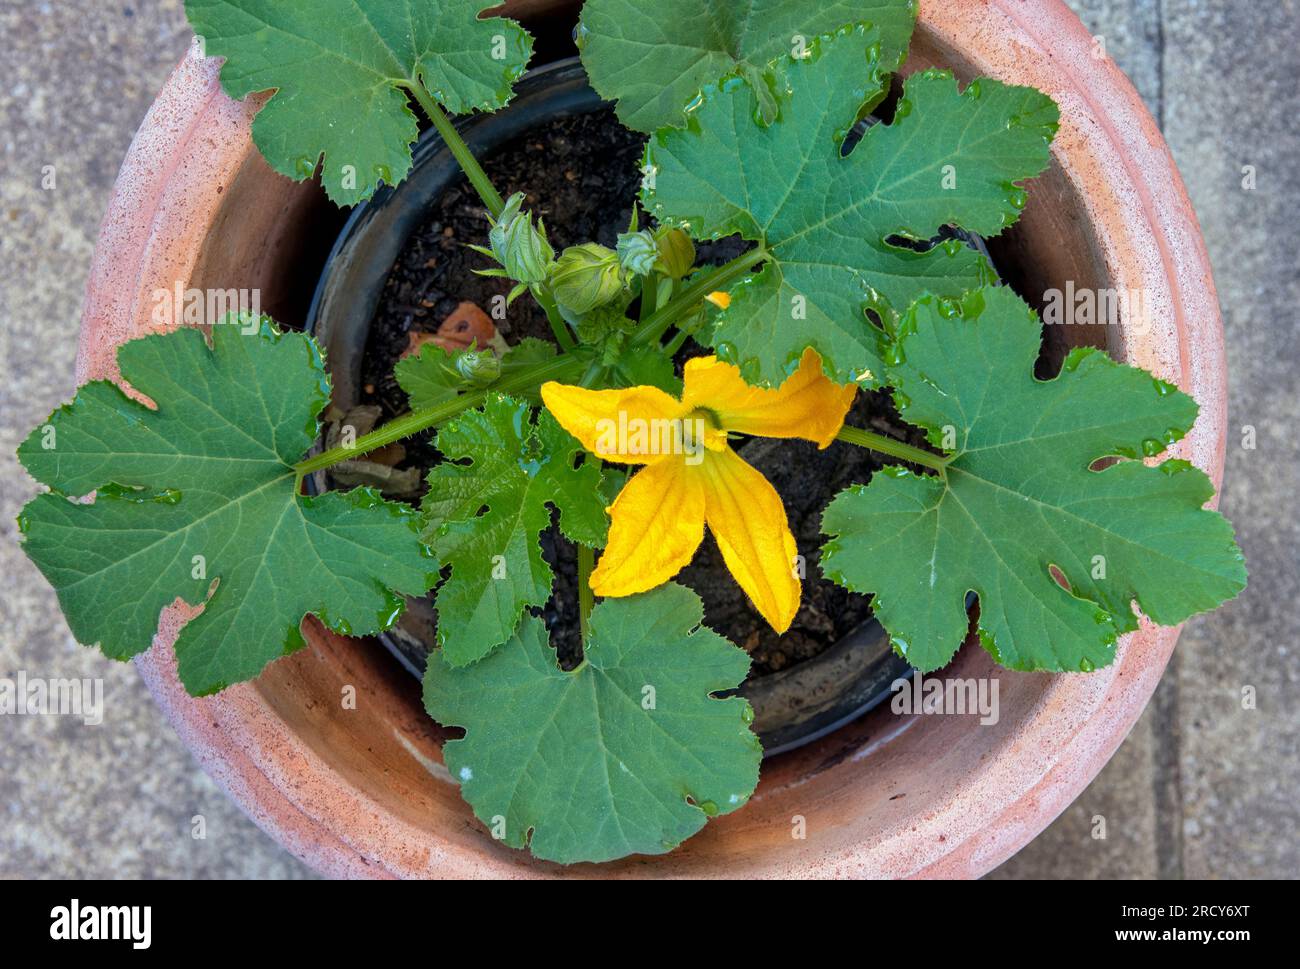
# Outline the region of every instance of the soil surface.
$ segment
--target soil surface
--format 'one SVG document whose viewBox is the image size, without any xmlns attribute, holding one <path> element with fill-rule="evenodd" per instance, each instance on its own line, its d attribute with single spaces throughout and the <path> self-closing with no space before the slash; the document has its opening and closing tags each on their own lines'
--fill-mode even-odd
<svg viewBox="0 0 1300 969">
<path fill-rule="evenodd" d="M 694 562 L 677 577 L 703 597 L 707 625 L 752 653 L 754 677 L 781 670 L 819 654 L 871 615 L 867 598 L 846 591 L 819 577 L 820 514 L 831 497 L 849 484 L 865 482 L 881 464 L 873 452 L 838 442 L 821 452 L 811 442 L 754 440 L 737 445 L 746 459 L 766 475 L 783 497 L 799 552 L 806 557 L 803 602 L 790 631 L 779 637 L 768 627 L 726 570 L 715 542 L 708 535 Z M 620 126 L 611 111 L 604 111 L 552 121 L 483 160 L 485 170 L 505 196 L 519 189 L 528 193 L 527 208 L 542 218 L 555 250 L 590 239 L 611 247 L 626 228 L 639 185 L 643 137 Z M 486 211 L 470 186 L 463 181 L 440 197 L 406 244 L 387 281 L 371 330 L 363 362 L 364 403 L 378 403 L 386 421 L 406 410 L 406 398 L 392 376 L 393 366 L 409 342 L 409 332 L 433 332 L 462 299 L 488 308 L 493 296 L 509 292 L 509 281 L 473 275 L 492 263 L 467 245 L 486 244 Z M 543 552 L 556 573 L 554 595 L 541 612 L 563 664 L 569 667 L 580 657 L 575 549 L 552 528 L 542 538 Z M 921 434 L 901 423 L 884 394 L 860 392 L 848 421 L 919 445 Z M 526 337 L 551 338 L 544 312 L 526 295 L 516 300 L 497 330 L 510 344 Z M 440 460 L 427 435 L 407 442 L 407 463 L 426 468 Z M 700 246 L 701 261 L 723 262 L 744 249 L 738 239 Z M 689 342 L 678 358 L 705 351 Z"/>
</svg>

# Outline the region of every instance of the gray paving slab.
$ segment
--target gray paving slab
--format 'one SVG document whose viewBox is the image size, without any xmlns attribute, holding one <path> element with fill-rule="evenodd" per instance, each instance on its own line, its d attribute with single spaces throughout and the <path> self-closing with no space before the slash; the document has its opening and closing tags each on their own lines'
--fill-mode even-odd
<svg viewBox="0 0 1300 969">
<path fill-rule="evenodd" d="M 1229 435 L 1223 509 L 1235 521 L 1251 572 L 1251 586 L 1236 603 L 1189 625 L 1181 640 L 1177 671 L 1182 872 L 1189 877 L 1300 876 L 1300 818 L 1296 760 L 1300 745 L 1300 665 L 1297 661 L 1297 604 L 1300 594 L 1300 506 L 1296 494 L 1300 468 L 1300 381 L 1300 334 L 1295 309 L 1300 301 L 1300 180 L 1300 3 L 1290 0 L 1266 4 L 1165 0 L 1164 121 L 1166 133 L 1196 206 L 1212 260 L 1225 322 L 1230 380 Z M 1242 701 L 1253 691 L 1254 707 Z"/>
</svg>

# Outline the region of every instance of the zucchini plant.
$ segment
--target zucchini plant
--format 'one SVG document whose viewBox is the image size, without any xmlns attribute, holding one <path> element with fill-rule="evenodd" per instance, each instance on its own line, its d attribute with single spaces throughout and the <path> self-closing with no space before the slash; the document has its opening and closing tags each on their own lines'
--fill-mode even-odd
<svg viewBox="0 0 1300 969">
<path fill-rule="evenodd" d="M 861 123 L 886 98 L 915 22 L 914 0 L 659 0 L 586 0 L 577 39 L 592 83 L 628 126 L 647 135 L 639 212 L 613 249 L 589 241 L 557 253 L 520 192 L 504 198 L 468 150 L 448 116 L 503 108 L 531 55 L 531 37 L 513 20 L 483 15 L 483 0 L 186 0 L 188 14 L 231 97 L 271 92 L 252 124 L 255 143 L 274 169 L 294 179 L 318 178 L 335 203 L 353 205 L 408 174 L 420 110 L 449 146 L 484 205 L 483 272 L 510 280 L 510 297 L 537 300 L 554 338 L 451 354 L 431 344 L 396 366 L 411 411 L 347 444 L 313 452 L 331 385 L 315 341 L 263 318 L 147 336 L 119 349 L 122 383 L 89 382 L 19 447 L 21 462 L 47 488 L 21 512 L 24 549 L 53 585 L 74 636 L 121 660 L 149 648 L 162 610 L 179 600 L 197 609 L 174 643 L 180 679 L 195 696 L 221 690 L 305 645 L 299 628 L 308 614 L 344 635 L 370 635 L 394 623 L 406 598 L 434 591 L 440 644 L 428 663 L 423 699 L 432 718 L 466 731 L 443 750 L 464 797 L 496 838 L 560 863 L 664 852 L 752 796 L 762 756 L 747 701 L 730 695 L 749 669 L 747 653 L 703 625 L 700 598 L 673 580 L 711 531 L 733 576 L 775 631 L 788 628 L 801 598 L 799 555 L 778 492 L 731 447 L 746 434 L 875 449 L 894 463 L 829 501 L 821 566 L 830 580 L 868 595 L 896 650 L 921 672 L 945 666 L 973 624 L 994 659 L 1011 670 L 1092 671 L 1114 660 L 1117 638 L 1140 620 L 1173 625 L 1235 596 L 1245 585 L 1243 560 L 1205 474 L 1183 461 L 1155 459 L 1193 426 L 1197 404 L 1176 388 L 1094 350 L 1074 350 L 1054 379 L 1035 377 L 1043 326 L 972 246 L 937 239 L 945 226 L 993 237 L 1019 218 L 1028 181 L 1047 167 L 1058 107 L 1040 91 L 933 69 L 907 77 L 889 123 Z M 305 495 L 304 477 L 433 427 L 441 456 L 418 510 L 365 489 Z M 539 614 L 555 580 L 538 539 L 553 521 L 577 547 L 583 659 L 571 670 L 559 666 Z M 920 448 L 844 422 L 855 393 L 881 387 L 933 446 Z M 749 248 L 723 265 L 697 264 L 695 242 L 738 236 Z M 674 366 L 684 345 L 707 349 Z"/>
</svg>

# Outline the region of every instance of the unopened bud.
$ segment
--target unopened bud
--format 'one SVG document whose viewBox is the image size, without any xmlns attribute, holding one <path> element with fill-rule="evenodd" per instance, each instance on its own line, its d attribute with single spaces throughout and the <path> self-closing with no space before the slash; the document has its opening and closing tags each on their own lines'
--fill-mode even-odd
<svg viewBox="0 0 1300 969">
<path fill-rule="evenodd" d="M 533 225 L 531 214 L 521 212 L 524 193 L 515 193 L 507 202 L 499 218 L 494 221 L 489 236 L 492 253 L 505 270 L 508 276 L 520 283 L 533 284 L 544 281 L 554 260 L 554 251 L 546 238 L 544 227 Z"/>
<path fill-rule="evenodd" d="M 455 356 L 454 364 L 458 374 L 468 382 L 477 386 L 485 386 L 498 378 L 501 372 L 501 362 L 499 357 L 490 350 L 465 350 Z"/>
<path fill-rule="evenodd" d="M 615 251 L 595 243 L 586 243 L 565 249 L 556 261 L 550 278 L 553 294 L 559 303 L 575 314 L 586 313 L 613 300 L 623 289 L 622 272 L 618 255 Z"/>
<path fill-rule="evenodd" d="M 655 268 L 655 264 L 659 257 L 658 245 L 653 234 L 647 230 L 620 234 L 617 243 L 617 251 L 622 268 L 629 273 L 639 276 L 648 276 Z"/>
<path fill-rule="evenodd" d="M 690 272 L 695 263 L 696 251 L 693 242 L 687 233 L 679 228 L 662 227 L 655 232 L 658 255 L 658 259 L 655 268 L 669 278 L 680 279 Z"/>
</svg>

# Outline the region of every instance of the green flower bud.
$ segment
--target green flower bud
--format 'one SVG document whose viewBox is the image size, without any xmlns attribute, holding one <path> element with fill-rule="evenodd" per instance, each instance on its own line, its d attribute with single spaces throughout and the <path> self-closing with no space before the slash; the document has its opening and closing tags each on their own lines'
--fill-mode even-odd
<svg viewBox="0 0 1300 969">
<path fill-rule="evenodd" d="M 615 251 L 595 243 L 586 243 L 565 249 L 555 262 L 550 279 L 553 295 L 560 304 L 574 313 L 582 314 L 612 301 L 623 289 L 623 275 L 618 255 Z"/>
<path fill-rule="evenodd" d="M 655 268 L 665 275 L 673 279 L 682 279 L 695 265 L 696 251 L 690 236 L 683 230 L 670 227 L 662 227 L 654 233 L 657 244 L 658 258 Z"/>
<path fill-rule="evenodd" d="M 486 386 L 498 378 L 501 372 L 501 360 L 492 350 L 466 350 L 457 354 L 454 359 L 454 364 L 457 374 L 473 386 Z"/>
<path fill-rule="evenodd" d="M 654 270 L 656 261 L 659 257 L 658 245 L 653 234 L 647 230 L 619 234 L 616 246 L 622 268 L 627 272 L 639 276 L 647 276 Z"/>
<path fill-rule="evenodd" d="M 492 254 L 505 270 L 508 276 L 520 283 L 535 284 L 545 280 L 554 260 L 554 251 L 547 240 L 544 228 L 540 223 L 534 228 L 531 214 L 521 212 L 524 193 L 515 193 L 507 202 L 499 218 L 493 221 L 489 236 Z"/>
</svg>

